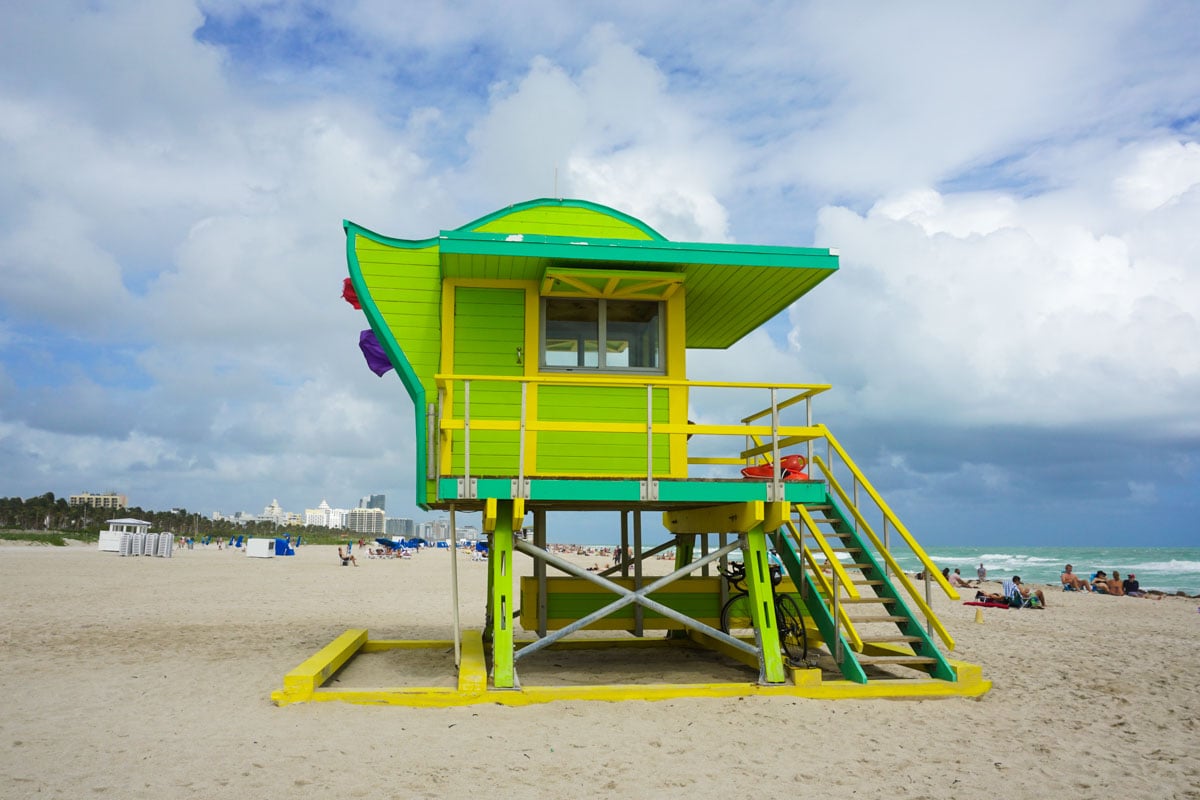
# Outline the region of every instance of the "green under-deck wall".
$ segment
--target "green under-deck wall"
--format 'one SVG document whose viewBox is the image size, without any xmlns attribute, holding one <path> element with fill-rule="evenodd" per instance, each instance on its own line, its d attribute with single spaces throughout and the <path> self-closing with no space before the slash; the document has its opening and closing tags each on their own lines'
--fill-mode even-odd
<svg viewBox="0 0 1200 800">
<path fill-rule="evenodd" d="M 538 434 L 537 472 L 544 475 L 646 475 L 647 445 L 645 434 L 543 431 Z M 643 387 L 589 386 L 574 387 L 556 385 L 540 387 L 538 398 L 538 418 L 543 421 L 564 422 L 623 422 L 645 424 L 647 413 L 647 394 Z M 654 437 L 654 472 L 665 475 L 670 469 L 668 436 L 657 433 Z M 662 389 L 654 391 L 653 418 L 656 425 L 669 422 L 668 393 Z"/>
<path fill-rule="evenodd" d="M 517 351 L 524 346 L 525 304 L 525 289 L 458 287 L 455 291 L 454 373 L 461 375 L 493 375 L 522 376 L 525 369 L 518 360 Z M 486 431 L 473 429 L 470 436 L 471 470 L 472 475 L 517 475 L 519 441 L 517 431 Z M 470 394 L 470 417 L 472 421 L 492 419 L 520 420 L 520 384 L 477 382 L 472 382 Z M 463 433 L 455 432 L 452 469 L 457 474 L 463 474 Z M 460 383 L 455 382 L 453 412 L 456 419 L 463 419 L 465 394 Z"/>
<path fill-rule="evenodd" d="M 629 223 L 592 209 L 564 206 L 544 206 L 529 209 L 519 210 L 488 222 L 473 230 L 482 233 L 522 233 L 536 235 L 575 237 L 582 239 L 600 238 L 650 240 L 650 236 L 642 230 Z"/>
<path fill-rule="evenodd" d="M 441 281 L 437 248 L 405 249 L 379 243 L 360 235 L 355 237 L 355 251 L 364 280 L 385 322 L 424 387 L 427 398 L 437 398 L 434 376 L 439 369 L 440 345 Z"/>
</svg>

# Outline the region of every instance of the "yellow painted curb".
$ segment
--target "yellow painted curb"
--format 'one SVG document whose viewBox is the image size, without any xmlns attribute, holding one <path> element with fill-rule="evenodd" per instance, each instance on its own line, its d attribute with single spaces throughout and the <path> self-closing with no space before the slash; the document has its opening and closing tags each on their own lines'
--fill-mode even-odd
<svg viewBox="0 0 1200 800">
<path fill-rule="evenodd" d="M 747 682 L 565 686 L 524 686 L 513 689 L 489 689 L 481 631 L 464 631 L 463 636 L 457 688 L 429 687 L 327 688 L 321 685 L 358 652 L 379 652 L 391 649 L 443 649 L 454 643 L 442 640 L 367 640 L 367 630 L 351 629 L 285 675 L 283 689 L 272 693 L 272 700 L 279 706 L 303 702 L 342 702 L 367 705 L 390 705 L 414 707 L 448 707 L 490 703 L 512 707 L 566 700 L 616 702 L 631 700 L 653 701 L 694 697 L 735 697 L 754 696 L 832 699 L 979 697 L 991 689 L 992 683 L 982 678 L 982 669 L 977 665 L 951 660 L 957 681 L 928 679 L 885 681 L 863 684 L 842 680 L 823 680 L 820 669 L 788 667 L 786 683 L 770 685 Z M 561 644 L 569 648 L 593 648 L 666 646 L 671 647 L 688 646 L 689 641 L 704 645 L 702 637 L 685 640 L 669 639 L 610 639 L 578 640 Z"/>
</svg>

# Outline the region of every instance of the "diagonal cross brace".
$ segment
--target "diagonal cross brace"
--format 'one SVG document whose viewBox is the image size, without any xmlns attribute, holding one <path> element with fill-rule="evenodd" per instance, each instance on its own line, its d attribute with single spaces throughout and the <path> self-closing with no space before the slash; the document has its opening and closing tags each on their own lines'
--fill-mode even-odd
<svg viewBox="0 0 1200 800">
<path fill-rule="evenodd" d="M 760 658 L 759 649 L 670 608 L 649 598 L 650 593 L 724 556 L 740 547 L 740 541 L 736 541 L 635 591 L 602 578 L 548 552 L 535 547 L 519 539 L 514 539 L 513 548 L 534 558 L 541 559 L 563 571 L 621 595 L 618 599 L 551 634 L 519 649 L 514 655 L 514 661 L 545 648 L 596 621 L 630 604 L 637 603 L 666 617 L 755 657 Z"/>
</svg>

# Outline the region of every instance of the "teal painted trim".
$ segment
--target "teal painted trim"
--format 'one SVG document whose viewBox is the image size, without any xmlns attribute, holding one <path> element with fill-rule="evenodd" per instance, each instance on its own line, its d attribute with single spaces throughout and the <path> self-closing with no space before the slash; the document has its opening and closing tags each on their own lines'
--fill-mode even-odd
<svg viewBox="0 0 1200 800">
<path fill-rule="evenodd" d="M 530 500 L 545 501 L 637 503 L 640 499 L 640 482 L 635 480 L 581 480 L 559 479 L 533 479 L 531 483 Z"/>
<path fill-rule="evenodd" d="M 515 204 L 491 213 L 456 229 L 457 232 L 470 231 L 496 220 L 515 213 L 541 207 L 562 207 L 587 209 L 606 215 L 632 225 L 656 240 L 667 241 L 664 236 L 644 222 L 623 212 L 594 202 L 575 199 L 540 198 Z"/>
<path fill-rule="evenodd" d="M 624 504 L 639 501 L 639 481 L 603 480 L 531 479 L 530 500 L 548 502 L 558 501 L 569 502 L 618 502 Z M 512 488 L 511 479 L 479 479 L 476 484 L 477 498 L 510 498 Z M 457 478 L 442 477 L 438 483 L 438 494 L 441 502 L 459 500 Z"/>
<path fill-rule="evenodd" d="M 402 249 L 419 249 L 438 245 L 437 237 L 419 240 L 411 240 L 394 238 L 377 233 L 348 220 L 343 220 L 343 226 L 351 243 L 354 235 L 361 235 L 375 242 Z"/>
<path fill-rule="evenodd" d="M 509 239 L 505 234 L 485 234 L 470 232 L 442 231 L 439 237 L 439 250 L 444 255 L 506 256 L 518 258 L 565 259 L 574 261 L 624 262 L 678 265 L 701 264 L 707 265 L 818 269 L 832 272 L 837 270 L 839 257 L 827 249 L 768 246 L 602 239 L 524 235 L 520 241 Z"/>
<path fill-rule="evenodd" d="M 823 640 L 828 643 L 832 652 L 832 644 L 835 640 L 835 625 L 832 613 L 825 603 L 821 601 L 818 588 L 806 569 L 791 537 L 778 532 L 773 538 L 777 552 L 789 576 L 797 587 L 806 586 L 806 590 L 800 594 L 808 596 L 807 603 L 800 595 L 793 595 L 807 611 L 810 618 L 815 622 Z M 865 685 L 868 681 L 867 675 L 843 636 L 839 636 L 843 655 L 843 661 L 840 667 L 843 677 L 850 681 Z"/>
<path fill-rule="evenodd" d="M 641 502 L 640 479 L 604 479 L 532 478 L 530 482 L 530 500 L 536 502 L 575 502 L 636 504 Z M 766 501 L 767 484 L 763 482 L 737 481 L 724 482 L 659 480 L 659 503 L 693 503 L 705 505 L 736 502 Z M 795 482 L 785 484 L 786 499 L 791 502 L 820 502 L 827 496 L 822 482 Z M 512 493 L 512 478 L 478 478 L 476 485 L 476 497 L 508 499 Z M 441 477 L 438 483 L 438 498 L 443 501 L 459 500 L 457 478 Z"/>
<path fill-rule="evenodd" d="M 416 450 L 415 501 L 418 507 L 428 511 L 425 477 L 428 446 L 425 427 L 426 397 L 424 388 L 403 351 L 385 322 L 366 285 L 357 256 L 354 244 L 357 233 L 375 239 L 370 233 L 350 222 L 343 222 L 347 237 L 347 258 L 351 280 L 363 311 L 372 329 L 388 357 L 414 405 L 414 419 Z"/>
</svg>

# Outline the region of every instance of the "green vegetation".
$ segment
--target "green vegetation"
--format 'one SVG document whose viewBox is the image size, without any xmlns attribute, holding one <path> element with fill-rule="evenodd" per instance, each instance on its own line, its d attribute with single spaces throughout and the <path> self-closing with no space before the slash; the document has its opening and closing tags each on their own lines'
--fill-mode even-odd
<svg viewBox="0 0 1200 800">
<path fill-rule="evenodd" d="M 68 539 L 97 543 L 100 531 L 107 530 L 107 519 L 130 517 L 150 522 L 153 532 L 170 532 L 180 536 L 191 536 L 197 540 L 207 537 L 228 539 L 232 536 L 261 537 L 267 538 L 300 536 L 305 544 L 340 544 L 368 537 L 348 531 L 306 526 L 283 528 L 269 522 L 248 522 L 240 525 L 230 520 L 215 521 L 182 508 L 166 512 L 147 510 L 136 507 L 117 509 L 102 509 L 69 505 L 66 498 L 56 498 L 52 492 L 32 498 L 0 498 L 0 541 L 33 542 L 63 547 Z"/>
<path fill-rule="evenodd" d="M 0 535 L 0 542 L 28 542 L 61 547 L 66 546 L 68 538 L 83 541 L 96 541 L 98 536 L 88 534 L 78 535 L 74 534 L 66 535 L 58 532 L 2 531 Z"/>
</svg>

